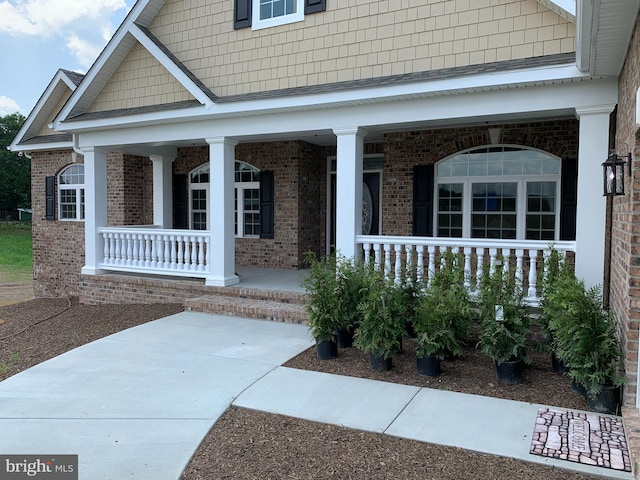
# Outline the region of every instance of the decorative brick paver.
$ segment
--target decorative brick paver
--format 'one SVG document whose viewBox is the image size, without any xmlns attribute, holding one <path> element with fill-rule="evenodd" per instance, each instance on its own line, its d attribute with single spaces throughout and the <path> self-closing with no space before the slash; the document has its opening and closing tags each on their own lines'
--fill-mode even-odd
<svg viewBox="0 0 640 480">
<path fill-rule="evenodd" d="M 624 471 L 631 471 L 631 462 L 624 430 L 622 418 L 588 413 L 567 411 L 551 408 L 541 407 L 538 411 L 530 450 L 532 454 Z"/>
</svg>

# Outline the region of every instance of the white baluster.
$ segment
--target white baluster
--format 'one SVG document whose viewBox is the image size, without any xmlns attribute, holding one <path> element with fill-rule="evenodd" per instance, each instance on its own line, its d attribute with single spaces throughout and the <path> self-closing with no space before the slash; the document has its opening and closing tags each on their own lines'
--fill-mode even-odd
<svg viewBox="0 0 640 480">
<path fill-rule="evenodd" d="M 489 251 L 489 257 L 490 255 L 489 263 L 490 267 L 489 271 L 490 277 L 495 272 L 496 264 L 497 249 L 495 248 L 490 248 Z"/>
<path fill-rule="evenodd" d="M 471 287 L 471 265 L 472 247 L 464 247 L 463 251 L 464 255 L 464 286 L 469 290 Z"/>
<path fill-rule="evenodd" d="M 482 278 L 484 274 L 484 248 L 476 248 L 476 256 L 477 260 L 476 271 L 476 288 L 480 288 L 479 287 L 482 281 Z"/>
<path fill-rule="evenodd" d="M 197 242 L 198 240 L 198 270 L 200 271 L 204 271 L 205 267 L 204 262 L 205 257 L 204 242 L 204 238 L 201 236 L 199 236 Z"/>
<path fill-rule="evenodd" d="M 375 270 L 379 269 L 381 265 L 381 244 L 375 242 L 374 247 L 374 264 Z"/>
<path fill-rule="evenodd" d="M 508 278 L 509 272 L 510 260 L 511 252 L 510 254 L 510 249 L 506 248 L 501 249 L 502 261 L 503 278 Z"/>
<path fill-rule="evenodd" d="M 176 236 L 174 235 L 170 235 L 169 237 L 170 251 L 170 269 L 175 270 L 176 270 L 177 264 L 177 253 Z"/>
<path fill-rule="evenodd" d="M 528 291 L 528 296 L 532 298 L 537 298 L 537 259 L 539 251 L 537 250 L 529 250 L 529 261 L 528 284 L 529 282 Z"/>
<path fill-rule="evenodd" d="M 190 270 L 197 270 L 197 265 L 198 251 L 196 241 L 196 237 L 191 235 L 190 239 L 191 245 L 191 253 Z"/>
<path fill-rule="evenodd" d="M 364 259 L 364 265 L 368 265 L 370 260 L 370 253 L 371 245 L 368 241 L 363 243 Z"/>
<path fill-rule="evenodd" d="M 177 269 L 179 270 L 183 270 L 184 268 L 184 248 L 183 246 L 184 242 L 184 238 L 182 235 L 178 235 L 177 238 Z"/>
<path fill-rule="evenodd" d="M 125 235 L 126 247 L 126 264 L 130 267 L 133 263 L 133 245 L 132 236 L 131 234 L 127 234 Z"/>
<path fill-rule="evenodd" d="M 402 257 L 402 244 L 395 244 L 393 248 L 395 253 L 394 276 L 394 281 L 396 284 L 400 284 L 402 280 L 402 273 L 401 269 Z"/>
<path fill-rule="evenodd" d="M 407 283 L 412 284 L 413 282 L 413 278 L 414 266 L 413 245 L 409 244 L 405 244 L 405 269 L 404 273 L 405 277 L 404 279 Z"/>
<path fill-rule="evenodd" d="M 205 271 L 210 272 L 210 236 L 208 235 L 204 237 L 205 258 L 206 263 L 205 267 Z"/>
<path fill-rule="evenodd" d="M 520 288 L 524 289 L 523 270 L 523 260 L 524 250 L 520 249 L 515 250 L 516 259 L 516 263 L 515 278 L 517 283 Z"/>
<path fill-rule="evenodd" d="M 424 274 L 424 246 L 416 246 L 417 257 L 416 276 L 417 281 L 420 282 L 423 280 Z"/>
<path fill-rule="evenodd" d="M 157 260 L 158 252 L 157 253 L 158 247 L 158 237 L 155 235 L 150 235 L 151 247 L 151 265 L 150 263 L 151 268 L 157 268 L 158 264 Z"/>
<path fill-rule="evenodd" d="M 384 250 L 385 254 L 384 263 L 384 271 L 385 275 L 387 278 L 391 278 L 391 244 L 384 244 Z"/>
<path fill-rule="evenodd" d="M 134 234 L 132 240 L 133 260 L 133 265 L 137 267 L 138 266 L 140 266 L 139 258 L 140 250 L 139 244 L 140 242 L 140 235 L 138 234 Z"/>
<path fill-rule="evenodd" d="M 170 249 L 169 236 L 164 234 L 163 239 L 164 248 L 163 259 L 163 268 L 168 270 L 171 264 L 171 254 Z"/>
<path fill-rule="evenodd" d="M 115 263 L 118 265 L 122 265 L 122 260 L 121 262 L 122 256 L 121 250 L 122 248 L 122 239 L 121 234 L 115 234 L 116 239 L 115 252 Z"/>
<path fill-rule="evenodd" d="M 144 243 L 144 252 L 143 256 L 144 260 L 144 266 L 146 267 L 150 267 L 151 263 L 151 247 L 150 236 L 147 234 L 145 234 L 143 243 Z"/>
<path fill-rule="evenodd" d="M 103 255 L 103 263 L 111 263 L 110 254 L 109 256 L 110 250 L 110 240 L 109 235 L 111 235 L 107 233 L 103 233 L 104 244 Z"/>
<path fill-rule="evenodd" d="M 428 277 L 427 281 L 428 285 L 430 285 L 432 280 L 435 275 L 435 261 L 436 247 L 432 245 L 428 245 L 428 253 L 429 257 L 428 262 Z"/>
<path fill-rule="evenodd" d="M 187 270 L 191 270 L 190 266 L 191 254 L 191 249 L 192 249 L 190 241 L 188 236 L 184 236 L 184 269 Z"/>
</svg>

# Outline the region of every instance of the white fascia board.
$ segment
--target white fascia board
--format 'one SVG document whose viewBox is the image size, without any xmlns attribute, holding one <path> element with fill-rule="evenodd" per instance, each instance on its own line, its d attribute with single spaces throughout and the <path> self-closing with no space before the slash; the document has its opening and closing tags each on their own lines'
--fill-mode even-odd
<svg viewBox="0 0 640 480">
<path fill-rule="evenodd" d="M 133 24 L 129 27 L 129 31 L 147 51 L 161 63 L 177 81 L 181 83 L 199 102 L 209 107 L 211 106 L 212 102 L 210 98 L 165 54 L 137 25 Z"/>
<path fill-rule="evenodd" d="M 592 1 L 579 1 L 577 5 L 576 14 L 576 62 L 577 66 L 581 72 L 589 73 L 592 69 L 592 60 L 595 46 L 598 18 L 593 14 L 596 10 Z M 597 1 L 599 10 L 599 0 L 595 0 Z"/>
<path fill-rule="evenodd" d="M 48 143 L 26 144 L 16 144 L 18 145 L 11 144 L 10 149 L 11 151 L 18 152 L 22 151 L 23 152 L 46 151 L 68 149 L 73 149 L 73 141 L 69 142 L 54 142 Z"/>
<path fill-rule="evenodd" d="M 299 134 L 313 132 L 330 132 L 344 125 L 366 127 L 384 126 L 389 128 L 402 129 L 404 125 L 430 122 L 434 125 L 440 125 L 444 123 L 485 121 L 492 118 L 507 122 L 509 118 L 543 118 L 547 116 L 575 114 L 576 108 L 584 108 L 596 105 L 616 105 L 618 92 L 616 78 L 604 80 L 566 84 L 547 85 L 525 88 L 484 91 L 447 96 L 395 99 L 391 109 L 389 103 L 374 104 L 342 105 L 324 108 L 320 105 L 312 111 L 298 110 L 284 110 L 263 115 L 224 117 L 193 118 L 189 121 L 166 124 L 151 124 L 132 127 L 124 125 L 112 130 L 103 129 L 79 134 L 80 147 L 95 146 L 153 144 L 191 141 L 214 136 L 237 138 L 245 141 L 253 137 L 272 138 L 280 134 Z"/>
<path fill-rule="evenodd" d="M 66 119 L 78 102 L 85 94 L 97 76 L 99 76 L 104 67 L 129 32 L 130 27 L 142 14 L 151 0 L 139 0 L 134 5 L 132 9 L 100 54 L 85 76 L 78 88 L 74 91 L 69 100 L 54 121 L 53 128 L 60 131 L 60 126 L 61 120 Z"/>
<path fill-rule="evenodd" d="M 559 83 L 588 77 L 577 69 L 574 63 L 561 66 L 547 67 L 472 75 L 396 85 L 390 85 L 311 94 L 296 95 L 240 101 L 215 103 L 209 108 L 202 107 L 180 110 L 148 113 L 125 117 L 67 122 L 63 124 L 64 131 L 77 132 L 95 129 L 109 129 L 127 125 L 188 121 L 206 117 L 221 118 L 256 115 L 291 110 L 309 110 L 326 109 L 343 105 L 356 105 L 366 103 L 384 103 L 398 99 L 441 96 L 450 96 L 460 92 L 515 88 L 519 85 L 530 85 L 546 83 Z"/>
<path fill-rule="evenodd" d="M 58 70 L 37 102 L 16 135 L 13 141 L 9 146 L 11 151 L 22 151 L 19 145 L 26 135 L 34 125 L 34 122 L 43 115 L 48 116 L 52 112 L 43 112 L 47 105 L 52 103 L 54 107 L 58 103 L 59 97 L 51 100 L 51 96 L 62 81 L 72 92 L 76 89 L 76 86 L 62 70 Z"/>
</svg>

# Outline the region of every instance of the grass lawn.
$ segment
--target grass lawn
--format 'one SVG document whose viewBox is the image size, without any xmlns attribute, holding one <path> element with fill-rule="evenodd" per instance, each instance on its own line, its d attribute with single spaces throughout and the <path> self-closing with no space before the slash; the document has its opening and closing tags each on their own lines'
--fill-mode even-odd
<svg viewBox="0 0 640 480">
<path fill-rule="evenodd" d="M 0 283 L 7 283 L 23 281 L 29 281 L 32 277 L 32 239 L 31 224 L 27 223 L 0 221 Z"/>
</svg>

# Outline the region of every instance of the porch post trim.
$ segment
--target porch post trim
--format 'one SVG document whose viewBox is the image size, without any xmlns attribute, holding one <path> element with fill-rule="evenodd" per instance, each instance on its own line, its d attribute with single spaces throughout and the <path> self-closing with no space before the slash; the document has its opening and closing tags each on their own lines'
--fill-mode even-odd
<svg viewBox="0 0 640 480">
<path fill-rule="evenodd" d="M 172 167 L 175 157 L 168 157 L 160 155 L 149 155 L 153 165 L 153 224 L 164 228 L 173 228 L 172 210 L 173 204 L 172 179 Z"/>
<path fill-rule="evenodd" d="M 357 247 L 356 238 L 362 231 L 362 196 L 364 140 L 368 130 L 360 127 L 345 127 L 332 129 L 337 138 L 336 195 L 336 249 L 338 253 L 348 258 L 355 258 L 358 251 Z"/>
<path fill-rule="evenodd" d="M 98 228 L 107 226 L 107 152 L 94 147 L 86 147 L 82 149 L 84 157 L 85 193 L 85 209 L 87 213 L 85 220 L 85 264 L 81 270 L 81 274 L 94 275 L 105 273 L 98 268 L 104 256 L 104 242 L 102 237 L 98 232 Z"/>
<path fill-rule="evenodd" d="M 212 286 L 227 286 L 239 283 L 239 278 L 235 273 L 234 192 L 235 148 L 237 141 L 227 137 L 213 137 L 205 139 L 210 147 L 210 189 L 207 196 L 208 200 L 207 208 L 210 213 L 210 237 L 209 274 L 205 281 L 205 285 Z"/>
<path fill-rule="evenodd" d="M 577 191 L 576 236 L 575 270 L 578 277 L 584 279 L 586 287 L 590 287 L 603 283 L 604 269 L 606 214 L 606 199 L 602 194 L 601 163 L 608 157 L 609 141 L 609 129 L 610 115 L 616 105 L 598 105 L 575 109 L 579 122 L 578 180 Z"/>
</svg>

